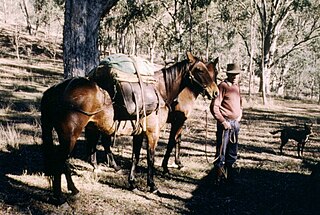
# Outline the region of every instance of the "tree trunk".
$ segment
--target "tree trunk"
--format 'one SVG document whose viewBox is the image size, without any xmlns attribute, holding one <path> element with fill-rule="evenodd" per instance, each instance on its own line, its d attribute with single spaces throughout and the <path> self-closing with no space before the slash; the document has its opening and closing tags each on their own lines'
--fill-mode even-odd
<svg viewBox="0 0 320 215">
<path fill-rule="evenodd" d="M 320 74 L 318 74 L 318 85 L 319 83 L 318 90 L 318 104 L 320 104 Z"/>
<path fill-rule="evenodd" d="M 22 10 L 24 13 L 26 20 L 27 26 L 27 30 L 30 36 L 31 34 L 32 36 L 32 28 L 31 21 L 28 8 L 27 3 L 25 0 L 23 0 L 21 4 L 20 2 L 20 6 Z"/>
<path fill-rule="evenodd" d="M 99 31 L 99 25 L 101 17 L 108 12 L 116 4 L 118 0 L 66 0 L 65 7 L 65 18 L 63 39 L 64 61 L 64 78 L 84 76 L 99 63 L 98 41 Z"/>
<path fill-rule="evenodd" d="M 253 86 L 253 77 L 254 73 L 253 66 L 253 57 L 255 53 L 254 43 L 255 41 L 255 16 L 252 16 L 251 20 L 250 29 L 250 44 L 251 48 L 250 55 L 250 60 L 248 68 L 249 74 L 249 87 L 248 85 L 249 90 L 248 95 L 249 93 L 249 99 L 251 99 L 252 90 Z M 251 0 L 251 11 L 255 11 L 253 9 L 253 3 Z"/>
<path fill-rule="evenodd" d="M 286 64 L 285 64 L 282 69 L 279 79 L 279 83 L 277 84 L 277 88 L 276 90 L 278 95 L 283 96 L 284 96 L 284 91 L 285 83 L 284 78 L 287 74 L 289 70 L 290 67 Z"/>
<path fill-rule="evenodd" d="M 262 60 L 261 65 L 262 63 L 261 68 L 262 68 L 261 79 L 262 93 L 263 105 L 267 105 L 268 104 L 266 94 L 266 86 L 265 88 L 266 83 L 265 79 L 266 67 L 267 63 L 266 65 L 265 46 L 265 35 L 263 31 L 262 33 Z"/>
<path fill-rule="evenodd" d="M 7 23 L 7 16 L 8 12 L 6 0 L 3 0 L 3 7 L 4 19 L 4 23 Z"/>
<path fill-rule="evenodd" d="M 186 1 L 188 9 L 189 17 L 188 22 L 189 20 L 189 30 L 188 28 L 189 32 L 189 51 L 193 50 L 192 49 L 192 8 L 191 6 L 192 2 L 188 3 L 190 2 L 188 0 Z"/>
<path fill-rule="evenodd" d="M 209 4 L 205 9 L 205 13 L 206 21 L 205 19 L 206 25 L 206 59 L 208 62 L 209 58 L 209 27 L 208 14 L 208 10 Z"/>
</svg>

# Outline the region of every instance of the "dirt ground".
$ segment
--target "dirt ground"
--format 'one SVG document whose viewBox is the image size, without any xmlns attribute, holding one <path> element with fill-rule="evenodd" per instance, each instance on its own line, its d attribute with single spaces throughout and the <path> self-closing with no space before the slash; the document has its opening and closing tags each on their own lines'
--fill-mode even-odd
<svg viewBox="0 0 320 215">
<path fill-rule="evenodd" d="M 39 106 L 41 97 L 44 90 L 63 79 L 62 62 L 58 60 L 16 59 L 4 54 L 3 50 L 0 60 L 0 120 L 2 127 L 0 131 L 2 139 L 0 143 L 0 214 L 220 214 L 266 214 L 297 214 L 308 215 L 319 214 L 320 208 L 320 136 L 320 106 L 309 101 L 289 100 L 270 98 L 268 106 L 263 106 L 259 97 L 248 98 L 244 91 L 244 115 L 241 124 L 239 154 L 237 165 L 238 177 L 236 183 L 214 187 L 212 165 L 215 141 L 215 121 L 208 111 L 209 102 L 200 97 L 192 115 L 185 125 L 182 141 L 182 161 L 185 168 L 179 169 L 170 168 L 170 174 L 163 175 L 161 165 L 166 146 L 170 125 L 163 131 L 156 153 L 156 173 L 155 180 L 160 192 L 157 194 L 149 193 L 146 187 L 146 153 L 143 148 L 138 174 L 138 190 L 129 191 L 127 182 L 131 153 L 131 137 L 118 137 L 113 150 L 116 160 L 123 170 L 118 173 L 103 164 L 104 160 L 103 148 L 99 145 L 98 158 L 101 170 L 94 172 L 92 167 L 84 160 L 85 140 L 81 137 L 72 156 L 71 161 L 74 173 L 73 178 L 80 192 L 75 198 L 68 195 L 64 179 L 63 188 L 68 200 L 66 204 L 57 207 L 50 202 L 52 194 L 48 179 L 42 174 L 41 134 L 39 122 Z M 297 157 L 296 142 L 290 141 L 284 148 L 284 155 L 279 154 L 279 135 L 272 136 L 269 132 L 286 125 L 302 127 L 304 122 L 312 123 L 313 132 L 307 145 L 302 159 Z"/>
</svg>

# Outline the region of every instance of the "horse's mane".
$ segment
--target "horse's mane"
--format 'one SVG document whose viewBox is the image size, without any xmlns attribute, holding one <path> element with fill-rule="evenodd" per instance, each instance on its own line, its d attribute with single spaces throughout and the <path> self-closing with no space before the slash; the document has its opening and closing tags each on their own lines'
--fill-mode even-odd
<svg viewBox="0 0 320 215">
<path fill-rule="evenodd" d="M 163 68 L 162 70 L 165 82 L 166 89 L 167 93 L 170 92 L 172 93 L 174 89 L 173 84 L 174 86 L 174 84 L 180 76 L 180 82 L 188 70 L 188 60 L 184 60 L 174 64 L 171 66 Z"/>
</svg>

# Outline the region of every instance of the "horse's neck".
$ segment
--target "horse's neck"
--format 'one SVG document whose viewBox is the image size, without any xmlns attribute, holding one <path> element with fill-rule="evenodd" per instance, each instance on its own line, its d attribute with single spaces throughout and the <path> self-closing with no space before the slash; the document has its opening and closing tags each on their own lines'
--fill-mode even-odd
<svg viewBox="0 0 320 215">
<path fill-rule="evenodd" d="M 165 75 L 165 72 L 167 71 L 162 71 L 157 73 L 156 72 L 156 77 L 158 80 L 158 86 L 160 94 L 167 104 L 171 104 L 178 96 L 181 91 L 186 87 L 184 86 L 183 85 L 183 81 L 184 75 L 181 71 L 174 74 L 174 76 L 170 77 L 165 77 L 173 74 L 167 72 Z"/>
<path fill-rule="evenodd" d="M 189 103 L 190 105 L 194 103 L 196 100 L 199 94 L 200 93 L 197 93 L 192 90 L 188 87 L 184 87 L 186 88 L 183 88 L 177 97 L 178 102 L 181 103 Z"/>
</svg>

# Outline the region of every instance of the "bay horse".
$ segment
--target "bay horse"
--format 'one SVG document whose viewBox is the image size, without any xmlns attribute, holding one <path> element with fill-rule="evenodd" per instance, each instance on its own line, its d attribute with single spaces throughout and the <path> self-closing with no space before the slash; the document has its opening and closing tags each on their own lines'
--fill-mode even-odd
<svg viewBox="0 0 320 215">
<path fill-rule="evenodd" d="M 155 150 L 160 134 L 160 130 L 165 124 L 167 120 L 169 112 L 169 105 L 172 104 L 182 90 L 187 86 L 202 91 L 210 97 L 218 93 L 218 88 L 208 70 L 207 66 L 201 61 L 188 52 L 187 59 L 177 63 L 167 68 L 163 68 L 155 73 L 154 77 L 157 81 L 155 87 L 161 95 L 162 105 L 155 111 L 144 117 L 141 117 L 139 124 L 141 128 L 144 122 L 147 130 L 141 129 L 137 132 L 133 127 L 131 123 L 127 123 L 117 130 L 114 105 L 112 100 L 108 92 L 100 88 L 95 82 L 83 77 L 68 79 L 50 88 L 44 92 L 41 102 L 41 123 L 44 158 L 44 170 L 45 174 L 52 177 L 53 181 L 53 197 L 56 204 L 61 204 L 65 202 L 61 188 L 61 175 L 65 174 L 68 189 L 73 196 L 79 192 L 73 182 L 68 161 L 70 154 L 74 148 L 78 138 L 86 126 L 91 135 L 101 132 L 106 135 L 113 135 L 116 131 L 117 134 L 133 136 L 133 146 L 131 162 L 131 168 L 128 180 L 130 189 L 135 188 L 135 172 L 138 162 L 144 136 L 147 141 L 147 162 L 148 166 L 147 179 L 147 185 L 151 192 L 158 191 L 154 181 L 154 162 Z M 58 136 L 59 144 L 54 144 L 53 138 L 53 130 L 55 130 Z M 93 135 L 90 139 L 95 139 Z"/>
<path fill-rule="evenodd" d="M 185 87 L 179 94 L 175 101 L 172 105 L 171 110 L 173 110 L 169 113 L 168 122 L 171 124 L 171 128 L 167 148 L 162 162 L 162 166 L 164 173 L 169 173 L 168 167 L 168 163 L 170 155 L 175 146 L 175 164 L 179 169 L 183 167 L 180 158 L 180 146 L 183 128 L 185 122 L 191 114 L 196 100 L 200 93 L 199 91 L 195 91 L 189 87 Z M 219 70 L 219 58 L 217 57 L 213 62 L 207 65 L 209 71 L 213 72 L 213 79 L 216 84 L 217 82 L 217 77 Z M 188 95 L 190 99 L 184 99 Z"/>
<path fill-rule="evenodd" d="M 171 123 L 171 128 L 167 147 L 162 163 L 163 173 L 165 174 L 169 172 L 168 166 L 168 162 L 174 147 L 175 149 L 175 164 L 180 170 L 183 166 L 180 159 L 180 146 L 183 128 L 185 122 L 191 114 L 196 100 L 199 95 L 202 94 L 205 96 L 202 92 L 191 86 L 187 86 L 181 90 L 177 97 L 170 105 L 170 111 L 168 116 L 167 123 Z M 103 134 L 101 136 L 101 141 L 103 145 L 107 164 L 111 167 L 118 171 L 120 168 L 115 161 L 113 154 L 111 150 L 112 143 L 111 136 Z M 89 129 L 86 129 L 87 149 L 89 160 L 89 162 L 97 169 L 96 148 L 96 144 L 99 138 L 96 133 L 95 139 L 90 139 L 94 136 L 89 134 Z M 218 57 L 212 62 L 207 63 L 208 70 L 212 76 L 214 83 L 217 83 L 217 76 L 219 72 L 219 59 Z M 218 95 L 215 93 L 214 97 Z"/>
</svg>

